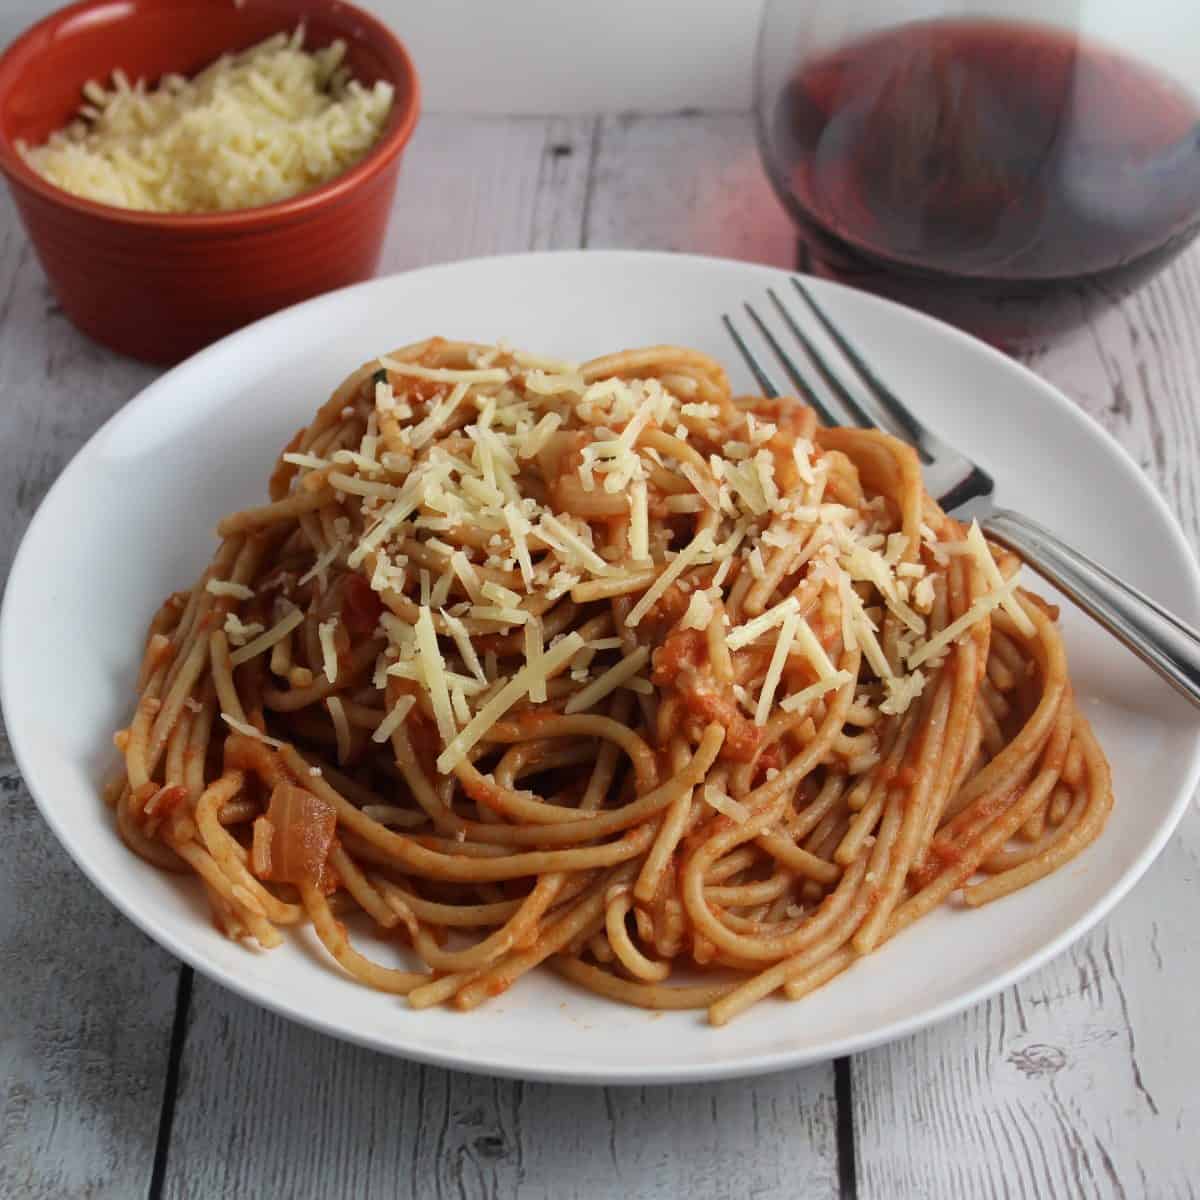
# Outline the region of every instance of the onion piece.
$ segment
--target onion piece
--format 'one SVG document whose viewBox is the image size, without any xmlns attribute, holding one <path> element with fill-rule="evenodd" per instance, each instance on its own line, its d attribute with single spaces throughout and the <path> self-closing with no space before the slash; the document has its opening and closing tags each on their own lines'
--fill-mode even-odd
<svg viewBox="0 0 1200 1200">
<path fill-rule="evenodd" d="M 273 831 L 269 858 L 272 881 L 300 885 L 306 883 L 323 888 L 328 874 L 326 862 L 334 841 L 336 825 L 336 810 L 330 802 L 289 782 L 281 782 L 272 791 L 266 817 Z"/>
</svg>

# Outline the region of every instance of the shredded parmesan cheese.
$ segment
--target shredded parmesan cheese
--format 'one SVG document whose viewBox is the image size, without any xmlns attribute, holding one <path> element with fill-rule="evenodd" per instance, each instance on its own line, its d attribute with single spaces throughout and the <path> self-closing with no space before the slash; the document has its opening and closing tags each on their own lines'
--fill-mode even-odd
<svg viewBox="0 0 1200 1200">
<path fill-rule="evenodd" d="M 1013 594 L 1017 586 L 1016 578 L 1000 587 L 976 599 L 966 611 L 938 633 L 916 647 L 907 657 L 908 667 L 914 668 L 933 658 L 947 648 Z"/>
<path fill-rule="evenodd" d="M 649 543 L 648 494 L 646 481 L 640 478 L 633 482 L 630 492 L 630 512 L 629 539 L 631 555 L 635 562 L 642 563 L 650 560 Z"/>
<path fill-rule="evenodd" d="M 435 764 L 441 774 L 449 774 L 508 709 L 529 693 L 535 679 L 546 680 L 560 669 L 584 645 L 584 639 L 576 632 L 572 632 L 548 650 L 540 659 L 536 670 L 527 664 L 477 712 L 470 723 L 456 736 L 449 741 Z"/>
<path fill-rule="evenodd" d="M 339 621 L 335 617 L 318 625 L 318 637 L 323 659 L 323 668 L 325 676 L 329 683 L 336 683 L 338 672 L 338 659 L 334 635 Z"/>
<path fill-rule="evenodd" d="M 536 620 L 531 620 L 524 626 L 524 639 L 526 663 L 533 673 L 535 682 L 530 686 L 529 699 L 535 703 L 544 703 L 547 697 L 545 677 L 538 672 L 544 648 L 541 624 Z"/>
<path fill-rule="evenodd" d="M 429 443 L 449 419 L 467 394 L 469 381 L 460 379 L 447 399 L 436 404 L 430 414 L 410 432 L 410 443 L 414 449 L 419 449 Z"/>
<path fill-rule="evenodd" d="M 339 763 L 346 763 L 350 758 L 352 747 L 352 738 L 349 724 L 342 700 L 336 696 L 330 696 L 324 701 L 334 726 L 337 755 Z"/>
<path fill-rule="evenodd" d="M 681 550 L 647 590 L 631 610 L 626 618 L 625 624 L 630 627 L 635 627 L 665 593 L 674 581 L 690 566 L 698 562 L 703 556 L 710 555 L 713 549 L 713 541 L 711 535 L 706 531 L 695 537 L 689 545 Z"/>
<path fill-rule="evenodd" d="M 429 692 L 439 733 L 445 743 L 454 738 L 457 728 L 450 703 L 446 669 L 438 645 L 431 610 L 421 606 L 415 628 L 416 639 L 423 680 Z"/>
<path fill-rule="evenodd" d="M 236 667 L 271 648 L 304 621 L 304 614 L 299 608 L 291 608 L 273 627 L 231 653 L 230 657 L 232 665 Z"/>
<path fill-rule="evenodd" d="M 641 646 L 630 655 L 619 662 L 582 689 L 571 696 L 564 707 L 564 713 L 569 715 L 590 709 L 616 689 L 632 679 L 650 659 L 650 647 Z"/>
<path fill-rule="evenodd" d="M 847 582 L 843 598 L 848 607 L 848 616 L 852 627 L 855 644 L 861 649 L 871 668 L 883 680 L 890 678 L 893 673 L 876 635 L 875 627 L 866 613 L 861 598 Z"/>
<path fill-rule="evenodd" d="M 829 679 L 837 673 L 823 646 L 812 630 L 807 621 L 801 617 L 797 623 L 796 636 L 802 651 L 808 659 L 820 679 Z"/>
<path fill-rule="evenodd" d="M 919 670 L 900 677 L 892 676 L 885 680 L 885 690 L 888 696 L 880 706 L 880 710 L 886 714 L 897 714 L 905 712 L 912 702 L 920 696 L 925 684 L 925 678 Z"/>
<path fill-rule="evenodd" d="M 234 732 L 262 742 L 277 749 L 281 748 L 286 744 L 278 739 L 270 737 L 251 724 L 239 720 L 222 711 L 221 718 Z"/>
<path fill-rule="evenodd" d="M 482 596 L 482 586 L 477 573 L 465 554 L 462 550 L 457 550 L 451 555 L 450 565 L 462 583 L 465 590 L 473 602 L 477 602 Z"/>
<path fill-rule="evenodd" d="M 801 711 L 818 698 L 853 681 L 854 677 L 848 671 L 840 670 L 832 675 L 821 679 L 808 687 L 790 695 L 780 702 L 780 707 L 787 712 Z"/>
<path fill-rule="evenodd" d="M 314 470 L 320 470 L 332 466 L 331 461 L 311 454 L 294 452 L 285 452 L 282 456 L 282 460 L 286 463 Z"/>
<path fill-rule="evenodd" d="M 702 630 L 706 629 L 712 620 L 715 610 L 713 594 L 717 589 L 699 589 L 690 596 L 688 608 L 680 622 L 681 627 Z"/>
<path fill-rule="evenodd" d="M 968 549 L 979 566 L 989 587 L 994 590 L 1003 588 L 1006 583 L 987 545 L 977 521 L 973 520 L 967 534 L 966 542 Z M 1000 602 L 1002 608 L 1007 612 L 1022 635 L 1031 639 L 1036 633 L 1036 628 L 1022 606 L 1015 594 L 1008 594 Z"/>
<path fill-rule="evenodd" d="M 242 646 L 253 637 L 262 632 L 264 627 L 258 622 L 243 623 L 235 613 L 230 612 L 226 616 L 223 628 L 230 643 L 235 646 Z"/>
<path fill-rule="evenodd" d="M 551 513 L 545 513 L 542 518 L 537 532 L 572 565 L 579 565 L 595 574 L 605 574 L 608 570 L 608 565 L 579 535 Z"/>
<path fill-rule="evenodd" d="M 372 735 L 372 740 L 378 743 L 386 743 L 403 722 L 415 704 L 415 697 L 411 694 L 400 697 L 376 728 Z"/>
<path fill-rule="evenodd" d="M 759 726 L 764 726 L 767 720 L 798 625 L 803 621 L 797 609 L 793 608 L 784 615 L 779 633 L 761 689 L 753 721 Z"/>
<path fill-rule="evenodd" d="M 251 599 L 255 594 L 254 590 L 245 585 L 229 581 L 210 579 L 205 586 L 205 590 L 210 594 L 221 597 L 229 597 L 241 600 Z"/>
<path fill-rule="evenodd" d="M 730 650 L 737 650 L 749 644 L 781 623 L 788 614 L 799 613 L 799 602 L 794 596 L 790 596 L 750 621 L 731 630 L 727 636 L 727 643 Z"/>
<path fill-rule="evenodd" d="M 533 458 L 543 448 L 550 437 L 562 425 L 562 417 L 557 413 L 548 413 L 543 416 L 534 427 L 530 430 L 520 439 L 519 457 L 523 459 Z"/>
<path fill-rule="evenodd" d="M 322 591 L 324 590 L 327 570 L 337 561 L 343 547 L 339 541 L 320 553 L 314 562 L 312 567 L 299 578 L 298 585 L 303 586 L 314 578 L 318 580 Z"/>
<path fill-rule="evenodd" d="M 40 147 L 17 146 L 31 167 L 59 188 L 101 203 L 151 212 L 196 213 L 249 208 L 290 198 L 342 174 L 363 157 L 380 136 L 393 102 L 393 86 L 382 80 L 368 88 L 346 75 L 342 40 L 308 54 L 303 48 L 303 25 L 292 34 L 280 33 L 240 53 L 223 55 L 191 80 L 169 73 L 152 89 L 142 79 L 132 84 L 121 70 L 114 71 L 109 88 L 87 82 L 79 118 Z"/>
<path fill-rule="evenodd" d="M 465 665 L 480 682 L 486 682 L 487 678 L 482 667 L 477 653 L 464 624 L 459 618 L 442 610 L 441 614 L 451 637 L 459 651 Z"/>
</svg>

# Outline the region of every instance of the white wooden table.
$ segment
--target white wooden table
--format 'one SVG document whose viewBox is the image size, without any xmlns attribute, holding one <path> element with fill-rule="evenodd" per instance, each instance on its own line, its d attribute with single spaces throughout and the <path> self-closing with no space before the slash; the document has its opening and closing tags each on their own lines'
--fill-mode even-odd
<svg viewBox="0 0 1200 1200">
<path fill-rule="evenodd" d="M 925 1033 L 856 1058 L 757 1080 L 675 1088 L 607 1089 L 522 1084 L 448 1073 L 351 1048 L 262 1012 L 182 967 L 110 908 L 67 858 L 40 819 L 0 734 L 0 1197 L 530 1197 L 934 1197 L 1194 1197 L 1200 1189 L 1200 936 L 1200 814 L 1193 808 L 1149 876 L 1097 931 L 1021 985 Z M 616 246 L 695 251 L 792 266 L 796 240 L 759 172 L 748 116 L 684 114 L 670 117 L 556 118 L 426 117 L 408 153 L 382 270 L 389 272 L 460 257 L 537 248 Z M 1031 356 L 1031 364 L 1115 434 L 1165 494 L 1196 547 L 1200 528 L 1200 246 L 1155 282 L 1064 344 Z M 86 438 L 157 372 L 102 351 L 77 334 L 56 308 L 6 195 L 0 202 L 0 567 L 6 573 L 18 540 L 47 487 Z"/>
</svg>

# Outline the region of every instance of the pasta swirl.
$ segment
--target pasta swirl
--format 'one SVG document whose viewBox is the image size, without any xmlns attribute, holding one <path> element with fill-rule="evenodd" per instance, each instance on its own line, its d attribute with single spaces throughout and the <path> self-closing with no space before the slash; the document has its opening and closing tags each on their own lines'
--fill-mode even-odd
<svg viewBox="0 0 1200 1200">
<path fill-rule="evenodd" d="M 924 491 L 915 453 L 879 431 L 822 428 L 798 401 L 733 396 L 721 365 L 697 351 L 661 345 L 572 365 L 495 347 L 431 339 L 370 362 L 349 377 L 284 450 L 270 478 L 269 502 L 223 519 L 220 546 L 195 587 L 168 598 L 150 625 L 132 722 L 115 736 L 124 768 L 108 792 L 123 839 L 152 864 L 197 876 L 225 933 L 274 947 L 284 927 L 306 921 L 348 975 L 418 1006 L 476 1007 L 543 963 L 599 995 L 648 1008 L 702 1008 L 719 1025 L 771 994 L 805 996 L 959 891 L 968 906 L 989 903 L 1059 867 L 1099 835 L 1112 802 L 1109 768 L 1073 698 L 1054 609 L 1017 585 L 1018 562 L 943 513 Z M 394 964 L 377 963 L 352 946 L 355 919 L 387 932 L 403 947 Z"/>
</svg>

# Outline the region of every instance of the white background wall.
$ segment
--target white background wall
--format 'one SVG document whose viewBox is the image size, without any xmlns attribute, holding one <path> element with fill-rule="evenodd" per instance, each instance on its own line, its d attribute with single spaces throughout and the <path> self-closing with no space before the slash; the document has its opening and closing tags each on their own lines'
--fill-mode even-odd
<svg viewBox="0 0 1200 1200">
<path fill-rule="evenodd" d="M 664 112 L 693 107 L 708 110 L 746 109 L 750 104 L 753 50 L 762 0 L 354 0 L 384 18 L 408 45 L 421 75 L 426 111 L 521 113 L 625 111 Z M 60 7 L 66 0 L 0 0 L 0 43 L 5 45 L 34 21 Z"/>
<path fill-rule="evenodd" d="M 516 113 L 669 112 L 690 107 L 710 111 L 743 110 L 750 106 L 754 48 L 763 0 L 353 0 L 384 18 L 408 45 L 422 77 L 425 111 Z M 884 13 L 897 22 L 946 13 L 1005 15 L 1072 25 L 1081 19 L 1084 27 L 1169 71 L 1195 88 L 1200 88 L 1200 0 L 823 0 L 814 6 L 804 41 L 840 40 L 848 29 L 874 27 Z M 66 0 L 0 0 L 0 45 L 4 45 L 34 21 L 61 6 Z"/>
</svg>

